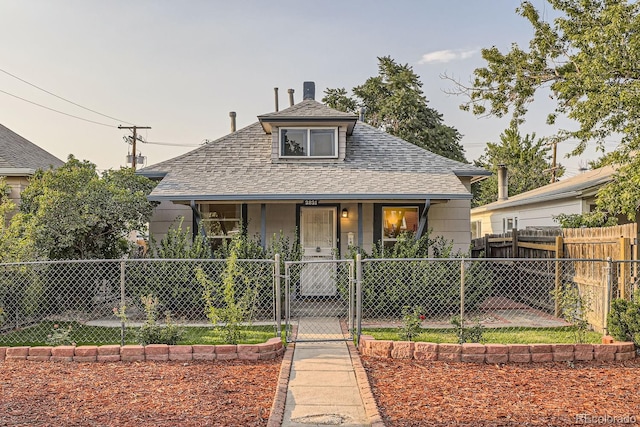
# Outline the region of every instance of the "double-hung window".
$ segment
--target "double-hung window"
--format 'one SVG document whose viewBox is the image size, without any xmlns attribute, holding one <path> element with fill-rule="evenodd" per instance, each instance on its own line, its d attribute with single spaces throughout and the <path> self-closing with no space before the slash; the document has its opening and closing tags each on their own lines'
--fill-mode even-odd
<svg viewBox="0 0 640 427">
<path fill-rule="evenodd" d="M 280 156 L 285 158 L 290 157 L 298 158 L 303 157 L 328 158 L 337 158 L 337 128 L 280 128 Z"/>
</svg>

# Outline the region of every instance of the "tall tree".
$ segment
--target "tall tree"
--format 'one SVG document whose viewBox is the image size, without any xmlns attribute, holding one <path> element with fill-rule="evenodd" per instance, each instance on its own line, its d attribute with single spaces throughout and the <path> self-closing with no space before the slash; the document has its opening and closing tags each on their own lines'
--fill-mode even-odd
<svg viewBox="0 0 640 427">
<path fill-rule="evenodd" d="M 472 186 L 474 198 L 473 205 L 478 206 L 497 201 L 498 191 L 497 174 L 498 166 L 502 164 L 507 167 L 508 175 L 508 195 L 513 196 L 540 187 L 549 183 L 549 174 L 545 172 L 552 167 L 549 151 L 551 147 L 547 145 L 543 139 L 536 139 L 535 133 L 522 137 L 516 127 L 512 126 L 500 135 L 500 143 L 488 143 L 483 155 L 475 161 L 476 165 L 494 172 L 492 176 Z M 560 166 L 555 174 L 560 177 L 564 171 Z"/>
<path fill-rule="evenodd" d="M 635 215 L 640 199 L 640 157 L 635 155 L 640 145 L 640 45 L 640 3 L 628 0 L 546 0 L 560 15 L 551 23 L 546 21 L 529 1 L 523 1 L 516 11 L 530 22 L 534 32 L 527 51 L 514 44 L 506 54 L 494 47 L 482 50 L 482 55 L 488 66 L 474 70 L 474 79 L 469 87 L 458 83 L 456 92 L 468 95 L 468 101 L 461 106 L 477 115 L 493 115 L 501 117 L 511 112 L 514 121 L 523 122 L 529 104 L 539 92 L 556 100 L 556 107 L 548 116 L 547 122 L 554 125 L 557 115 L 565 116 L 577 122 L 577 128 L 561 129 L 557 135 L 558 140 L 576 139 L 580 142 L 573 154 L 582 153 L 588 143 L 595 143 L 598 148 L 604 149 L 605 138 L 612 136 L 622 140 L 614 159 L 620 167 L 613 183 L 601 190 L 598 201 L 599 206 L 615 213 L 623 213 L 631 217 Z"/>
<path fill-rule="evenodd" d="M 330 107 L 344 111 L 357 113 L 359 107 L 365 107 L 365 121 L 371 125 L 435 153 L 456 160 L 465 162 L 464 149 L 459 143 L 461 135 L 455 128 L 445 125 L 441 114 L 428 106 L 428 102 L 423 93 L 420 78 L 408 64 L 398 64 L 391 57 L 378 57 L 379 76 L 367 78 L 364 84 L 353 88 L 353 97 L 349 97 L 345 88 L 327 89 L 322 101 Z"/>
<path fill-rule="evenodd" d="M 132 230 L 144 230 L 154 207 L 146 198 L 155 185 L 145 177 L 135 175 L 132 169 L 108 170 L 99 177 L 95 165 L 87 161 L 80 161 L 70 156 L 66 164 L 59 168 L 36 172 L 22 195 L 20 210 L 11 221 L 11 227 L 22 231 L 22 237 L 38 248 L 42 257 L 55 259 L 118 258 L 128 251 L 127 236 Z"/>
</svg>

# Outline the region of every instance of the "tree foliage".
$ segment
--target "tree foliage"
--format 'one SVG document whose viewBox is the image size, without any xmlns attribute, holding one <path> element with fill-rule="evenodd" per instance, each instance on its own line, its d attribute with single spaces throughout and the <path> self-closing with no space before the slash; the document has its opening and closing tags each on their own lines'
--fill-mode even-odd
<svg viewBox="0 0 640 427">
<path fill-rule="evenodd" d="M 437 154 L 459 161 L 465 162 L 464 149 L 459 143 L 461 135 L 455 128 L 445 125 L 441 114 L 428 106 L 428 102 L 423 93 L 420 78 L 408 64 L 398 64 L 391 57 L 378 57 L 379 76 L 369 77 L 363 84 L 353 88 L 353 97 L 349 97 L 345 88 L 327 89 L 322 101 L 331 107 L 343 111 L 357 113 L 358 108 L 365 107 L 365 121 L 373 126 Z"/>
<path fill-rule="evenodd" d="M 474 77 L 469 87 L 457 83 L 457 92 L 468 96 L 468 100 L 461 107 L 478 115 L 492 115 L 500 117 L 510 113 L 517 124 L 524 120 L 528 107 L 537 95 L 550 96 L 556 103 L 555 110 L 548 115 L 547 123 L 552 125 L 560 114 L 578 123 L 576 128 L 560 129 L 556 135 L 559 141 L 575 138 L 579 143 L 573 154 L 582 153 L 589 142 L 604 150 L 605 139 L 609 137 L 621 138 L 614 162 L 620 165 L 615 180 L 600 193 L 598 206 L 613 213 L 624 213 L 631 217 L 635 214 L 640 197 L 640 157 L 633 155 L 640 147 L 640 103 L 637 98 L 640 91 L 640 3 L 628 0 L 546 0 L 560 16 L 548 23 L 530 1 L 523 1 L 516 11 L 533 26 L 533 36 L 526 50 L 514 43 L 506 54 L 494 47 L 481 50 L 487 65 L 474 71 Z"/>
<path fill-rule="evenodd" d="M 553 217 L 554 221 L 558 222 L 562 228 L 581 228 L 608 227 L 617 225 L 618 218 L 614 216 L 610 216 L 604 212 L 589 212 L 582 214 L 560 214 Z"/>
<path fill-rule="evenodd" d="M 132 169 L 108 170 L 99 177 L 95 165 L 87 161 L 80 161 L 70 156 L 66 164 L 59 168 L 36 172 L 23 192 L 19 213 L 12 218 L 11 225 L 25 241 L 32 242 L 40 257 L 51 259 L 117 258 L 128 252 L 127 235 L 134 230 L 144 230 L 152 213 L 153 206 L 146 198 L 154 186 L 153 182 L 144 177 L 136 175 Z"/>
<path fill-rule="evenodd" d="M 483 155 L 474 163 L 477 165 L 493 172 L 492 176 L 472 186 L 474 197 L 472 206 L 478 206 L 497 201 L 498 194 L 498 184 L 497 173 L 499 165 L 506 165 L 508 173 L 508 196 L 512 196 L 549 184 L 549 175 L 546 171 L 552 167 L 549 152 L 551 148 L 545 144 L 544 139 L 536 139 L 535 133 L 521 136 L 516 126 L 512 126 L 501 134 L 499 143 L 488 143 Z M 556 172 L 558 177 L 562 175 L 564 171 L 561 167 Z"/>
</svg>

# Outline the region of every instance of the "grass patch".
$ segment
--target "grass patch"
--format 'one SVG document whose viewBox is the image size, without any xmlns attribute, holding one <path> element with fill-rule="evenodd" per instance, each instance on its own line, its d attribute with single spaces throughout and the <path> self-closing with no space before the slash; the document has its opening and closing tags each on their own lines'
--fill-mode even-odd
<svg viewBox="0 0 640 427">
<path fill-rule="evenodd" d="M 92 345 L 121 344 L 121 331 L 119 327 L 88 326 L 77 322 L 53 322 L 46 321 L 36 325 L 5 333 L 0 334 L 0 345 L 17 346 L 47 346 L 47 335 L 51 334 L 55 325 L 62 329 L 71 326 L 70 339 L 78 345 Z M 185 327 L 185 334 L 178 344 L 190 345 L 195 344 L 207 344 L 212 345 L 227 344 L 222 340 L 223 332 L 211 326 L 202 327 Z M 270 325 L 264 326 L 248 326 L 241 329 L 242 337 L 241 344 L 253 344 L 262 343 L 275 336 L 274 326 Z M 135 335 L 137 328 L 127 327 L 125 335 L 125 344 L 138 344 Z"/>
<path fill-rule="evenodd" d="M 548 328 L 527 328 L 529 327 L 483 329 L 483 334 L 482 343 L 487 344 L 532 344 L 536 343 L 551 344 L 576 343 L 573 328 L 564 326 L 566 327 Z M 457 343 L 458 339 L 455 333 L 452 329 L 421 329 L 420 333 L 413 341 L 439 343 Z M 379 340 L 390 340 L 399 341 L 401 340 L 398 329 L 394 328 L 370 328 L 363 329 L 362 333 L 366 335 L 370 335 Z M 599 332 L 588 331 L 585 338 L 585 343 L 600 343 L 602 336 Z"/>
</svg>

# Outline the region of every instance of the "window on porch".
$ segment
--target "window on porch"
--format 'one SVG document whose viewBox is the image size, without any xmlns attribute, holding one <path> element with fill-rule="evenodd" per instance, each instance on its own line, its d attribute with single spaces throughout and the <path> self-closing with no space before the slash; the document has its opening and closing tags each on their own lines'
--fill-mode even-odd
<svg viewBox="0 0 640 427">
<path fill-rule="evenodd" d="M 419 208 L 416 206 L 410 206 L 398 207 L 395 206 L 391 207 L 382 207 L 382 235 L 383 251 L 394 246 L 399 235 L 405 232 L 410 232 L 414 233 L 417 231 L 420 219 L 419 214 Z"/>
<path fill-rule="evenodd" d="M 241 232 L 242 224 L 242 210 L 240 204 L 200 204 L 199 209 L 201 217 L 202 226 L 211 244 L 213 249 L 220 247 L 225 240 L 230 240 L 236 234 Z"/>
</svg>

